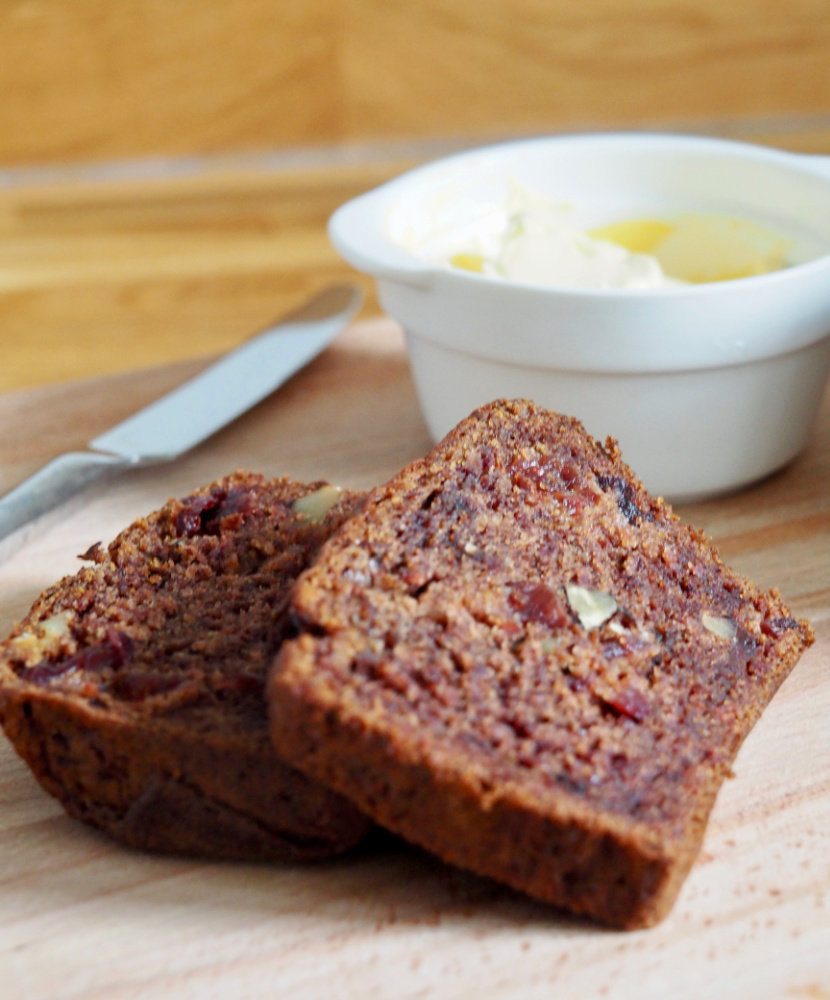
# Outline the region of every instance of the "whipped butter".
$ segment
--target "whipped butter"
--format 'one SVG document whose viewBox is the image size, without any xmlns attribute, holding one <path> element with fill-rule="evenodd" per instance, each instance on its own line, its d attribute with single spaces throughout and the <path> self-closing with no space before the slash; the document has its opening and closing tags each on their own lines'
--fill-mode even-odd
<svg viewBox="0 0 830 1000">
<path fill-rule="evenodd" d="M 586 231 L 577 224 L 578 211 L 572 203 L 554 203 L 514 182 L 502 202 L 481 204 L 479 211 L 459 225 L 445 205 L 436 205 L 431 223 L 402 243 L 408 250 L 430 263 L 472 271 L 510 281 L 571 288 L 656 289 L 691 283 L 718 281 L 764 273 L 785 267 L 789 241 L 755 224 L 710 213 L 682 213 L 670 219 L 630 219 Z"/>
<path fill-rule="evenodd" d="M 461 227 L 441 226 L 437 213 L 432 231 L 418 240 L 406 239 L 406 249 L 433 264 L 456 267 L 517 282 L 580 288 L 616 288 L 649 289 L 678 284 L 675 280 L 666 277 L 657 259 L 651 254 L 633 252 L 608 240 L 596 238 L 581 230 L 575 223 L 576 209 L 571 203 L 553 203 L 515 183 L 502 203 L 484 207 L 474 222 Z"/>
</svg>

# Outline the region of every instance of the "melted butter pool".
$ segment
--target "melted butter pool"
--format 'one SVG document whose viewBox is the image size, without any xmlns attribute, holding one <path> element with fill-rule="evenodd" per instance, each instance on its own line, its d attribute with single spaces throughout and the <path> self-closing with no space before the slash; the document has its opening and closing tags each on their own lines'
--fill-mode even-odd
<svg viewBox="0 0 830 1000">
<path fill-rule="evenodd" d="M 791 248 L 791 241 L 754 222 L 713 213 L 682 213 L 669 219 L 640 218 L 621 221 L 590 230 L 588 235 L 596 239 L 605 240 L 634 253 L 652 255 L 669 278 L 690 283 L 704 283 L 726 281 L 769 273 L 788 266 L 787 256 Z"/>
</svg>

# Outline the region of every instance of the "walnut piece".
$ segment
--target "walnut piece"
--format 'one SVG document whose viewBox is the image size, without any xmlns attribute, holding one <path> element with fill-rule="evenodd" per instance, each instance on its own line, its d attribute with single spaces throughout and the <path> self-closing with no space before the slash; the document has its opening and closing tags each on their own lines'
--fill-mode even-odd
<svg viewBox="0 0 830 1000">
<path fill-rule="evenodd" d="M 737 625 L 731 618 L 714 616 L 705 611 L 700 618 L 705 629 L 718 637 L 731 642 L 734 640 L 737 634 Z"/>
<path fill-rule="evenodd" d="M 329 511 L 338 501 L 342 493 L 342 488 L 328 484 L 294 501 L 291 506 L 295 513 L 314 523 L 321 522 Z"/>
<path fill-rule="evenodd" d="M 71 637 L 71 623 L 75 614 L 70 610 L 65 610 L 40 621 L 32 623 L 27 630 L 9 641 L 16 657 L 27 667 L 38 664 L 46 658 L 62 651 Z"/>
<path fill-rule="evenodd" d="M 610 619 L 618 609 L 618 605 L 614 597 L 610 594 L 602 591 L 573 584 L 565 584 L 565 590 L 569 605 L 579 619 L 584 628 L 589 630 L 600 626 Z"/>
</svg>

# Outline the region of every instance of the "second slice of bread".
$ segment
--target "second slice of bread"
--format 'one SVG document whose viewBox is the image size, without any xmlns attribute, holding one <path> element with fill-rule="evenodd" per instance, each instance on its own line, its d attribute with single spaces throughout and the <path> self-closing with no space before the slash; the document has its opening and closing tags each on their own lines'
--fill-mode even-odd
<svg viewBox="0 0 830 1000">
<path fill-rule="evenodd" d="M 0 649 L 0 714 L 6 733 L 39 781 L 71 814 L 132 847 L 206 857 L 257 860 L 300 860 L 327 857 L 354 845 L 370 827 L 369 821 L 348 801 L 279 759 L 269 740 L 264 695 L 265 675 L 286 630 L 285 605 L 296 576 L 311 563 L 323 541 L 355 510 L 362 497 L 320 483 L 308 484 L 239 472 L 175 501 L 126 528 L 108 547 L 97 545 L 86 554 L 91 563 L 46 591 Z"/>
</svg>

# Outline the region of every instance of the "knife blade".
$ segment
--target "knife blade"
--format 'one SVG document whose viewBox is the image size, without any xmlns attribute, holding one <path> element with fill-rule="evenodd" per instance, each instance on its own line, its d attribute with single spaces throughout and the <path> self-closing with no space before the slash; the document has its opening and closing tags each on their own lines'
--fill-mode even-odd
<svg viewBox="0 0 830 1000">
<path fill-rule="evenodd" d="M 58 456 L 0 499 L 0 542 L 99 479 L 128 468 L 171 462 L 213 435 L 261 401 L 319 354 L 354 316 L 362 303 L 363 294 L 356 286 L 340 285 L 328 288 L 275 324 L 248 340 L 169 393 L 89 442 L 87 451 L 71 452 Z"/>
</svg>

